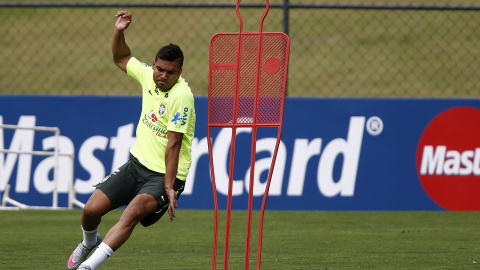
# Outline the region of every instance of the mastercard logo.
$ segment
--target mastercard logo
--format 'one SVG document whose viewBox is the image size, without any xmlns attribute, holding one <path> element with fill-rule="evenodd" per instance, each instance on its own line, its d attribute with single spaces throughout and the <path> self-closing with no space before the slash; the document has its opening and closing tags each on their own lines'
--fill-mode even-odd
<svg viewBox="0 0 480 270">
<path fill-rule="evenodd" d="M 436 116 L 427 126 L 423 132 L 418 144 L 416 156 L 416 165 L 419 178 L 423 188 L 431 199 L 440 206 L 450 211 L 475 211 L 480 210 L 480 109 L 469 107 L 456 107 L 447 110 Z"/>
</svg>

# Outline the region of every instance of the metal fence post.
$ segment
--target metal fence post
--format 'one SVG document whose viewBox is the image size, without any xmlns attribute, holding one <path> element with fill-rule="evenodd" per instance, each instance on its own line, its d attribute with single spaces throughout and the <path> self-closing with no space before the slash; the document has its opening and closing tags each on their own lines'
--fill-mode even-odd
<svg viewBox="0 0 480 270">
<path fill-rule="evenodd" d="M 289 0 L 284 0 L 283 3 L 283 32 L 288 35 L 289 29 Z"/>
</svg>

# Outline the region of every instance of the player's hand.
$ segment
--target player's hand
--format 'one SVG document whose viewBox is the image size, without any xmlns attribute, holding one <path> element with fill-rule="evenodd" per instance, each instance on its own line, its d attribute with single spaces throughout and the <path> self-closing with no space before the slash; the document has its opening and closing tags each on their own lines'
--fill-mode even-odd
<svg viewBox="0 0 480 270">
<path fill-rule="evenodd" d="M 115 25 L 115 28 L 118 30 L 122 31 L 127 29 L 132 20 L 132 14 L 131 14 L 126 11 L 118 11 L 116 15 L 114 16 L 118 18 L 118 19 Z"/>
<path fill-rule="evenodd" d="M 173 221 L 173 220 L 176 216 L 175 215 L 175 208 L 179 207 L 178 206 L 177 199 L 177 194 L 173 189 L 170 189 L 166 190 L 169 201 L 168 211 L 170 220 Z"/>
</svg>

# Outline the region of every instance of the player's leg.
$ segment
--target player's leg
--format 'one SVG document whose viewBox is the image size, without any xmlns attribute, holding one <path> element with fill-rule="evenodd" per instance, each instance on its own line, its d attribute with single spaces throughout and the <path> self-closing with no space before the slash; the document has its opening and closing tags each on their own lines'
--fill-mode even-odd
<svg viewBox="0 0 480 270">
<path fill-rule="evenodd" d="M 140 222 L 145 225 L 145 217 L 149 217 L 147 223 L 150 225 L 158 221 L 162 214 L 165 213 L 160 206 L 168 205 L 168 201 L 165 201 L 166 195 L 164 187 L 164 174 L 153 172 L 137 162 L 134 163 L 136 180 L 142 186 L 137 190 L 138 194 L 134 197 L 125 210 L 116 225 L 113 226 L 107 234 L 104 240 L 90 258 L 83 263 L 79 269 L 85 269 L 94 270 L 107 259 L 124 243 L 128 240 L 136 225 Z M 180 194 L 184 186 L 184 181 L 177 180 L 174 189 Z M 158 212 L 154 211 L 161 210 Z"/>
<path fill-rule="evenodd" d="M 111 204 L 110 200 L 104 192 L 100 189 L 96 189 L 87 202 L 83 210 L 81 219 L 82 225 L 85 229 L 90 230 L 94 229 L 100 224 L 102 216 L 109 212 L 111 209 Z"/>
<path fill-rule="evenodd" d="M 102 216 L 109 212 L 111 209 L 111 204 L 110 199 L 106 196 L 104 192 L 97 188 L 87 202 L 82 213 L 81 224 L 82 222 L 82 228 L 84 231 L 84 237 L 83 242 L 86 246 L 90 246 L 94 245 L 97 241 L 97 237 L 98 225 L 100 224 Z"/>
<path fill-rule="evenodd" d="M 156 199 L 153 195 L 144 193 L 136 196 L 132 201 L 127 207 L 121 216 L 119 220 L 110 230 L 107 234 L 104 241 L 106 243 L 114 250 L 116 250 L 129 238 L 135 227 L 144 217 L 154 212 L 158 208 L 158 204 Z"/>
<path fill-rule="evenodd" d="M 73 270 L 77 269 L 80 264 L 84 262 L 93 249 L 101 243 L 102 239 L 97 233 L 98 225 L 100 224 L 102 216 L 111 210 L 127 204 L 135 196 L 137 188 L 135 179 L 130 179 L 135 173 L 131 158 L 130 160 L 113 173 L 108 176 L 95 187 L 98 187 L 87 202 L 82 213 L 82 220 L 83 240 L 72 253 L 68 262 L 68 269 Z"/>
<path fill-rule="evenodd" d="M 150 182 L 145 185 L 140 192 L 152 194 L 156 197 L 157 201 L 160 206 L 156 212 L 152 213 L 141 220 L 141 223 L 145 228 L 154 224 L 163 217 L 163 215 L 167 212 L 169 203 L 168 198 L 165 191 L 163 187 L 164 185 L 164 175 L 160 175 L 155 182 Z M 181 179 L 176 179 L 173 188 L 177 194 L 177 201 L 184 189 L 185 181 L 179 180 Z M 160 185 L 162 188 L 155 188 L 155 185 Z"/>
<path fill-rule="evenodd" d="M 126 242 L 131 235 L 136 225 L 146 216 L 154 212 L 158 208 L 158 204 L 156 198 L 150 194 L 143 193 L 136 196 L 129 204 L 121 216 L 119 221 L 109 230 L 104 240 L 90 257 L 86 261 L 82 263 L 79 269 L 85 269 L 94 270 L 107 259 L 119 248 Z"/>
<path fill-rule="evenodd" d="M 72 270 L 77 269 L 82 262 L 85 261 L 94 248 L 98 246 L 102 241 L 101 236 L 97 233 L 99 225 L 101 221 L 101 217 L 111 210 L 111 203 L 108 198 L 101 190 L 97 189 L 95 191 L 87 202 L 82 213 L 82 224 L 83 240 L 72 253 L 68 261 L 68 269 Z"/>
</svg>

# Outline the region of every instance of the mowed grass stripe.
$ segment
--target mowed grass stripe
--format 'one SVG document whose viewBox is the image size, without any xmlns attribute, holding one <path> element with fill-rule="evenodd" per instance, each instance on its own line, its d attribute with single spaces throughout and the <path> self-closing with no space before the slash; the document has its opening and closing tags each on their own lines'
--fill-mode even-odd
<svg viewBox="0 0 480 270">
<path fill-rule="evenodd" d="M 262 260 L 262 269 L 472 269 L 478 267 L 480 234 L 478 229 L 479 217 L 477 212 L 360 212 L 322 211 L 267 211 L 265 215 Z M 214 216 L 213 211 L 178 209 L 176 221 L 164 219 L 150 228 L 137 227 L 129 241 L 114 254 L 100 269 L 211 269 Z M 19 211 L 0 211 L 0 269 L 65 269 L 68 256 L 81 239 L 80 222 L 81 210 L 45 211 L 23 210 Z M 229 269 L 243 269 L 245 251 L 246 211 L 234 211 L 232 215 L 232 226 L 230 248 Z M 258 231 L 258 212 L 254 212 L 250 269 L 255 269 Z M 225 228 L 224 224 L 225 212 L 221 212 L 220 222 L 217 269 L 222 269 Z M 103 236 L 118 219 L 123 210 L 115 210 L 104 217 L 100 230 Z"/>
</svg>

